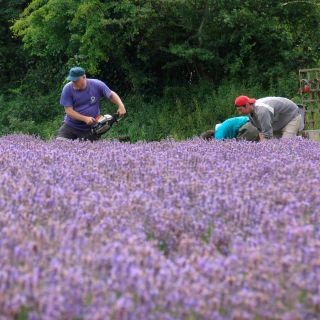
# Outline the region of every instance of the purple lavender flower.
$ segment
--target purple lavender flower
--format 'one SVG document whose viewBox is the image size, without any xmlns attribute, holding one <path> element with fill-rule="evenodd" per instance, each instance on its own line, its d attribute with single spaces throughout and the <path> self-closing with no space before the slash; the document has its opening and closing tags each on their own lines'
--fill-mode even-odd
<svg viewBox="0 0 320 320">
<path fill-rule="evenodd" d="M 54 141 L 44 142 L 34 137 L 22 135 L 8 135 L 0 138 L 0 319 L 106 319 L 316 319 L 320 313 L 319 304 L 320 298 L 320 221 L 320 144 L 302 139 L 271 141 L 264 144 L 230 141 L 204 141 L 197 139 L 180 142 L 169 140 L 151 143 L 124 144 L 105 141 L 91 142 Z"/>
</svg>

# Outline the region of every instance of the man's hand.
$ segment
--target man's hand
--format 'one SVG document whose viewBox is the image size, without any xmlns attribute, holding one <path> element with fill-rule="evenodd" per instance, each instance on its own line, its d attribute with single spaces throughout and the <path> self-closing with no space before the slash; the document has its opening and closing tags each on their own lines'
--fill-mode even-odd
<svg viewBox="0 0 320 320">
<path fill-rule="evenodd" d="M 120 117 L 122 117 L 126 114 L 126 110 L 124 105 L 120 105 L 118 108 L 117 113 Z"/>
<path fill-rule="evenodd" d="M 96 123 L 96 119 L 92 117 L 88 117 L 86 115 L 83 120 L 86 124 L 91 126 L 92 125 Z"/>
<path fill-rule="evenodd" d="M 259 133 L 260 142 L 265 142 L 269 140 L 263 135 L 265 134 Z"/>
<path fill-rule="evenodd" d="M 96 122 L 95 118 L 86 116 L 83 115 L 74 110 L 72 106 L 67 106 L 69 107 L 65 107 L 65 111 L 67 115 L 68 115 L 72 118 L 76 120 L 85 122 L 86 124 L 90 126 L 96 123 Z"/>
</svg>

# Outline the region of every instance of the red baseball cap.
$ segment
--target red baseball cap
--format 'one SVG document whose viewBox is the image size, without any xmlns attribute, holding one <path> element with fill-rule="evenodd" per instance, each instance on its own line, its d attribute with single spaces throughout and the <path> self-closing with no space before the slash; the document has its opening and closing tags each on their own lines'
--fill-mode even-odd
<svg viewBox="0 0 320 320">
<path fill-rule="evenodd" d="M 236 98 L 235 102 L 235 106 L 238 107 L 244 106 L 248 103 L 250 104 L 254 104 L 256 101 L 256 99 L 252 98 L 252 99 L 246 96 L 240 96 Z"/>
</svg>

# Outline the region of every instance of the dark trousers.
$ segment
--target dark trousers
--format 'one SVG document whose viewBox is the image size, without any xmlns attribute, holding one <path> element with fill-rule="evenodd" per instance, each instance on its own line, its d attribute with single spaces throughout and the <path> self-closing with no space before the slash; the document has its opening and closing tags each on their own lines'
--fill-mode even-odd
<svg viewBox="0 0 320 320">
<path fill-rule="evenodd" d="M 251 122 L 247 122 L 246 124 L 241 127 L 240 128 L 238 134 L 236 138 L 238 140 L 257 141 L 259 141 L 259 132 L 257 128 L 253 126 Z"/>
<path fill-rule="evenodd" d="M 99 140 L 100 136 L 91 133 L 91 131 L 82 131 L 71 127 L 65 123 L 63 123 L 63 125 L 59 128 L 57 136 L 57 139 L 63 139 L 74 140 L 78 139 L 82 141 L 94 141 Z"/>
</svg>

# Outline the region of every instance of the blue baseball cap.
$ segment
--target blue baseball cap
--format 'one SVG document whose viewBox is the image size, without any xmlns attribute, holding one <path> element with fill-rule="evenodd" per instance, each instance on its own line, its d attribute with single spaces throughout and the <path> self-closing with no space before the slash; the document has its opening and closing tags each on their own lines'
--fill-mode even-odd
<svg viewBox="0 0 320 320">
<path fill-rule="evenodd" d="M 69 74 L 67 78 L 68 81 L 75 81 L 79 80 L 81 76 L 85 75 L 85 70 L 83 68 L 79 67 L 74 67 L 70 69 Z"/>
</svg>

